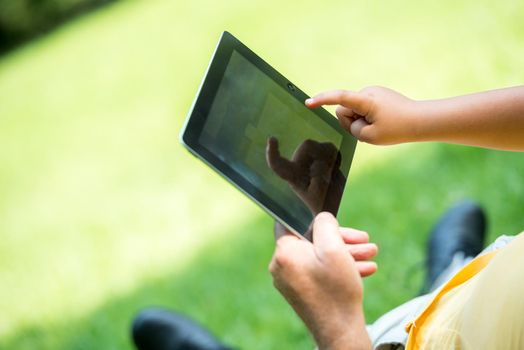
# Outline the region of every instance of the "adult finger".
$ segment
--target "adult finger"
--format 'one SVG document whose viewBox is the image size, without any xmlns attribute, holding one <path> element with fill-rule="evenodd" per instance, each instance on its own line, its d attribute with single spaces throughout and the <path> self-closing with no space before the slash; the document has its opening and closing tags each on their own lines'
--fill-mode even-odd
<svg viewBox="0 0 524 350">
<path fill-rule="evenodd" d="M 344 227 L 340 227 L 340 232 L 343 239 L 345 243 L 352 244 L 368 243 L 369 241 L 369 236 L 367 232 L 351 228 Z"/>
<path fill-rule="evenodd" d="M 343 250 L 344 243 L 341 236 L 338 223 L 335 217 L 330 212 L 320 212 L 315 218 L 313 225 L 313 243 L 321 255 L 325 253 L 330 254 L 335 251 L 339 250 Z"/>
<path fill-rule="evenodd" d="M 296 240 L 301 240 L 301 238 L 299 237 L 287 228 L 284 225 L 277 221 L 275 221 L 274 227 L 274 231 L 275 241 L 278 243 L 279 240 L 285 236 L 287 240 L 288 235 L 291 239 Z"/>
<path fill-rule="evenodd" d="M 295 254 L 293 254 L 294 248 L 296 241 L 300 239 L 288 231 L 281 236 L 277 239 L 274 253 L 269 265 L 269 270 L 273 275 L 280 269 L 286 266 L 293 264 Z"/>
<path fill-rule="evenodd" d="M 357 261 L 356 264 L 357 269 L 361 277 L 366 277 L 371 275 L 375 273 L 376 272 L 378 267 L 376 263 L 371 261 Z"/>
<path fill-rule="evenodd" d="M 305 103 L 309 108 L 315 108 L 324 105 L 341 105 L 352 110 L 358 114 L 364 116 L 368 115 L 372 102 L 371 97 L 362 93 L 345 90 L 334 90 L 330 91 L 324 92 L 306 100 Z"/>
<path fill-rule="evenodd" d="M 362 244 L 352 244 L 346 245 L 347 249 L 356 261 L 362 261 L 371 259 L 377 255 L 378 251 L 377 246 L 373 243 L 364 243 Z"/>
<path fill-rule="evenodd" d="M 277 221 L 275 221 L 274 227 L 274 231 L 275 241 L 276 241 L 281 237 L 289 233 L 291 233 L 286 227 L 279 222 Z"/>
</svg>

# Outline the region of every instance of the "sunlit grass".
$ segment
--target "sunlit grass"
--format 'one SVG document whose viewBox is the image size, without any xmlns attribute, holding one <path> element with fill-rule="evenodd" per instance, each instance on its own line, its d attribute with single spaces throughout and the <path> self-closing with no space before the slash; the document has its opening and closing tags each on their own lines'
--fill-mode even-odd
<svg viewBox="0 0 524 350">
<path fill-rule="evenodd" d="M 356 89 L 369 84 L 385 84 L 416 98 L 433 98 L 522 83 L 524 28 L 518 15 L 524 11 L 522 2 L 499 2 L 489 8 L 472 1 L 415 3 L 408 1 L 376 2 L 284 3 L 280 2 L 130 1 L 113 5 L 67 25 L 52 34 L 5 57 L 0 61 L 0 330 L 0 347 L 10 349 L 81 349 L 130 347 L 126 328 L 135 311 L 146 305 L 157 304 L 182 310 L 202 320 L 228 341 L 251 349 L 311 347 L 311 341 L 297 319 L 273 289 L 266 268 L 272 249 L 271 220 L 238 192 L 183 150 L 176 138 L 221 30 L 231 31 L 300 87 L 312 94 L 323 89 L 344 87 Z M 522 226 L 524 160 L 517 154 L 428 144 L 387 147 L 359 146 L 340 216 L 341 222 L 368 230 L 381 247 L 379 273 L 366 283 L 366 308 L 370 320 L 416 293 L 421 275 L 411 276 L 408 269 L 423 260 L 423 242 L 433 220 L 452 202 L 467 197 L 479 200 L 488 208 L 491 220 L 490 238 L 502 233 L 516 233 Z"/>
</svg>

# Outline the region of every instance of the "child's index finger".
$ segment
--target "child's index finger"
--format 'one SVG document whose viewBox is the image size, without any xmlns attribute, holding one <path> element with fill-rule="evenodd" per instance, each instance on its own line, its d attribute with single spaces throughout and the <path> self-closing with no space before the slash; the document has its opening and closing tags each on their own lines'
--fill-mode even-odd
<svg viewBox="0 0 524 350">
<path fill-rule="evenodd" d="M 324 105 L 340 105 L 352 109 L 358 114 L 365 115 L 369 110 L 371 102 L 371 98 L 369 96 L 362 93 L 339 89 L 320 93 L 313 97 L 306 100 L 305 103 L 308 108 L 315 108 Z"/>
</svg>

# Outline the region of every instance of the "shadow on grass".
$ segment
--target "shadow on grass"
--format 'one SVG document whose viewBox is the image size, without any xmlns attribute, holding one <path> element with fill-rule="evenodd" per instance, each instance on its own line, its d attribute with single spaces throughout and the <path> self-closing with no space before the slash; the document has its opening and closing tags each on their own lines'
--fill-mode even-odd
<svg viewBox="0 0 524 350">
<path fill-rule="evenodd" d="M 188 264 L 189 268 L 181 271 L 175 271 L 159 278 L 151 280 L 129 294 L 119 296 L 102 305 L 94 312 L 80 319 L 68 320 L 56 325 L 38 325 L 21 331 L 3 345 L 1 349 L 132 349 L 128 331 L 131 320 L 138 310 L 148 306 L 157 305 L 181 311 L 195 318 L 211 328 L 214 332 L 227 342 L 247 348 L 269 349 L 281 345 L 285 348 L 296 346 L 311 348 L 312 344 L 298 319 L 292 314 L 291 310 L 273 288 L 267 265 L 272 253 L 273 243 L 271 219 L 263 215 L 243 227 L 238 227 L 227 242 L 209 244 L 201 251 L 200 255 Z"/>
<path fill-rule="evenodd" d="M 371 240 L 378 242 L 381 251 L 378 257 L 379 273 L 365 281 L 365 304 L 368 321 L 416 294 L 423 275 L 420 265 L 424 259 L 424 243 L 432 224 L 447 207 L 460 199 L 467 198 L 477 200 L 486 207 L 490 221 L 489 240 L 501 233 L 515 234 L 524 228 L 522 212 L 524 201 L 524 154 L 483 150 L 456 146 L 426 145 L 407 147 L 390 159 L 351 178 L 339 217 L 342 223 L 370 231 Z M 2 345 L 3 349 L 114 349 L 131 348 L 128 332 L 130 321 L 137 311 L 146 306 L 157 305 L 182 311 L 206 324 L 228 343 L 250 349 L 293 348 L 311 348 L 312 343 L 304 328 L 272 286 L 267 267 L 273 248 L 272 222 L 266 215 L 261 216 L 243 227 L 236 228 L 229 241 L 209 244 L 184 270 L 177 270 L 145 283 L 138 289 L 110 300 L 95 311 L 82 318 L 51 325 L 40 324 L 21 330 Z"/>
</svg>

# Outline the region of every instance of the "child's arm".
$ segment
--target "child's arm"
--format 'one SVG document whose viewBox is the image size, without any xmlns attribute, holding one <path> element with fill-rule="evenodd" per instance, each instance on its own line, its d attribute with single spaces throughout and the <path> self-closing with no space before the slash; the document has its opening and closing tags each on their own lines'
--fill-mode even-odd
<svg viewBox="0 0 524 350">
<path fill-rule="evenodd" d="M 323 105 L 339 105 L 336 112 L 342 126 L 360 140 L 369 143 L 383 145 L 419 141 L 439 141 L 515 151 L 524 151 L 524 86 L 508 88 L 438 100 L 416 101 L 408 98 L 392 90 L 381 87 L 370 87 L 357 92 L 338 90 L 322 93 L 306 101 L 308 107 L 313 108 Z"/>
</svg>

